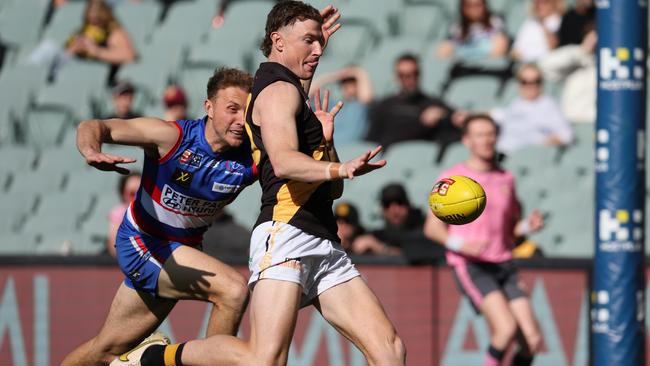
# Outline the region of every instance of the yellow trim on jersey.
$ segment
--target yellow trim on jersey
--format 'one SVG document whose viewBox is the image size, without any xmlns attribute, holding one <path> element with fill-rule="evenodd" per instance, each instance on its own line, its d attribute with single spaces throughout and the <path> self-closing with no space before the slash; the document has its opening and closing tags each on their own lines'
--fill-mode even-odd
<svg viewBox="0 0 650 366">
<path fill-rule="evenodd" d="M 291 180 L 281 186 L 276 195 L 276 204 L 273 210 L 273 216 L 272 220 L 288 223 L 302 206 L 307 203 L 312 194 L 318 189 L 322 182 L 316 183 L 310 183 Z M 313 151 L 312 156 L 316 161 L 329 161 L 328 157 L 326 153 L 327 149 L 323 141 L 316 150 Z"/>
<path fill-rule="evenodd" d="M 261 151 L 256 145 L 253 138 L 253 133 L 248 123 L 244 120 L 244 124 L 251 146 L 251 151 L 253 159 L 255 165 L 259 166 L 259 162 L 261 157 Z M 252 96 L 249 92 L 247 99 L 245 111 L 243 116 L 247 116 Z"/>
</svg>

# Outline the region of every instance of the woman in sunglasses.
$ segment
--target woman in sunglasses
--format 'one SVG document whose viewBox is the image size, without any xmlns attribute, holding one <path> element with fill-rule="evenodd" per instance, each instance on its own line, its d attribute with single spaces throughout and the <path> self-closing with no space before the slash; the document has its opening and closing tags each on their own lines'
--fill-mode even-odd
<svg viewBox="0 0 650 366">
<path fill-rule="evenodd" d="M 566 145 L 572 141 L 573 133 L 570 124 L 562 114 L 558 104 L 552 97 L 544 94 L 542 73 L 536 65 L 526 64 L 519 69 L 517 76 L 519 87 L 519 97 L 507 106 L 493 110 L 491 116 L 499 123 L 500 131 L 497 147 L 498 151 L 506 154 L 525 146 L 534 145 Z"/>
</svg>

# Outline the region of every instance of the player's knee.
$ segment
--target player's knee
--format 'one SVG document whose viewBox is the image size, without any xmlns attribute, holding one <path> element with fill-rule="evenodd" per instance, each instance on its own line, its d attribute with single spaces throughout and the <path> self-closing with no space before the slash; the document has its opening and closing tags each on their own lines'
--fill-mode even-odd
<svg viewBox="0 0 650 366">
<path fill-rule="evenodd" d="M 514 319 L 505 318 L 500 322 L 499 322 L 495 328 L 493 336 L 493 345 L 499 347 L 505 347 L 512 342 L 515 337 L 517 333 L 517 325 Z"/>
<path fill-rule="evenodd" d="M 211 294 L 210 299 L 215 305 L 232 309 L 242 309 L 248 300 L 249 293 L 246 281 L 241 275 L 237 274 L 238 276 L 232 278 L 226 287 L 221 289 L 221 291 Z"/>
<path fill-rule="evenodd" d="M 393 331 L 390 335 L 384 337 L 378 345 L 369 349 L 369 357 L 372 361 L 372 365 L 382 365 L 391 366 L 402 365 L 404 362 L 406 354 L 406 348 L 404 343 L 400 337 Z"/>
<path fill-rule="evenodd" d="M 406 353 L 407 353 L 405 344 L 402 340 L 398 335 L 396 335 L 393 344 L 394 353 L 395 353 L 397 359 L 402 363 L 399 364 L 403 364 L 406 358 Z"/>
</svg>

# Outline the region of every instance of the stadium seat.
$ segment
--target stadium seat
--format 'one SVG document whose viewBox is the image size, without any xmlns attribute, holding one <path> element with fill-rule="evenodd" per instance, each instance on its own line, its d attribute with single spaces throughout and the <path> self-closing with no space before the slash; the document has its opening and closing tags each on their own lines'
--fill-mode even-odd
<svg viewBox="0 0 650 366">
<path fill-rule="evenodd" d="M 86 195 L 80 195 L 74 192 L 51 192 L 46 195 L 42 195 L 37 208 L 34 214 L 29 216 L 21 232 L 34 233 L 48 233 L 57 231 L 70 232 L 78 230 L 80 219 L 90 208 L 90 196 Z"/>
<path fill-rule="evenodd" d="M 0 147 L 0 156 L 3 156 L 0 160 L 0 174 L 5 176 L 11 172 L 22 171 L 28 171 L 33 169 L 36 159 L 38 155 L 36 150 L 34 148 L 20 145 L 4 145 Z"/>
<path fill-rule="evenodd" d="M 134 63 L 121 66 L 117 75 L 117 80 L 127 80 L 134 84 L 138 89 L 138 94 L 141 90 L 147 96 L 148 100 L 161 98 L 162 93 L 164 89 L 175 75 L 181 63 L 181 60 L 184 49 L 182 44 L 174 43 L 169 43 L 163 40 L 147 44 L 138 49 L 138 60 Z"/>
<path fill-rule="evenodd" d="M 371 27 L 364 23 L 346 22 L 342 22 L 342 27 L 336 34 L 329 43 L 325 54 L 330 58 L 336 59 L 345 64 L 353 64 L 367 54 L 369 50 L 377 41 L 377 35 Z"/>
<path fill-rule="evenodd" d="M 129 167 L 133 169 L 138 170 L 141 168 L 142 160 L 144 156 L 141 148 L 133 146 L 129 146 L 109 144 L 103 144 L 102 147 L 102 151 L 112 154 L 135 159 L 139 161 L 129 166 Z"/>
<path fill-rule="evenodd" d="M 40 171 L 18 171 L 13 174 L 13 179 L 7 193 L 21 195 L 37 195 L 47 191 L 49 195 L 60 192 L 66 175 L 63 171 L 55 171 L 44 177 Z"/>
<path fill-rule="evenodd" d="M 517 80 L 513 78 L 513 79 L 508 80 L 505 84 L 501 93 L 498 97 L 498 103 L 500 107 L 505 106 L 513 102 L 517 98 L 519 97 L 519 84 Z"/>
<path fill-rule="evenodd" d="M 530 237 L 537 241 L 547 256 L 580 257 L 592 256 L 593 250 L 593 236 L 594 208 L 593 189 L 584 188 L 572 190 L 553 190 L 541 203 L 540 209 L 547 214 L 545 229 Z"/>
<path fill-rule="evenodd" d="M 190 47 L 185 61 L 183 67 L 185 69 L 207 69 L 210 73 L 217 67 L 222 66 L 233 67 L 243 69 L 245 66 L 245 56 L 241 51 L 239 47 L 230 49 L 226 52 L 224 44 L 219 41 L 210 40 L 206 43 L 196 43 Z"/>
<path fill-rule="evenodd" d="M 72 255 L 76 254 L 91 255 L 102 254 L 105 250 L 105 244 L 92 238 L 87 234 L 79 232 L 52 231 L 54 232 L 43 232 L 37 235 L 36 239 L 35 250 L 36 254 L 43 255 Z"/>
<path fill-rule="evenodd" d="M 558 149 L 554 147 L 544 146 L 528 146 L 517 150 L 506 156 L 503 164 L 505 168 L 511 171 L 519 178 L 530 177 L 536 174 L 542 174 L 545 169 L 557 163 L 560 154 Z"/>
<path fill-rule="evenodd" d="M 10 113 L 18 120 L 24 119 L 32 96 L 44 83 L 46 78 L 46 69 L 42 67 L 20 65 L 8 68 L 0 74 L 0 103 L 4 108 L 9 108 Z"/>
<path fill-rule="evenodd" d="M 83 61 L 75 61 L 73 60 L 65 64 L 58 73 L 55 83 L 46 85 L 40 88 L 36 96 L 34 109 L 48 109 L 57 110 L 70 113 L 77 119 L 83 119 L 91 117 L 91 103 L 94 97 L 96 97 L 105 84 L 108 76 L 109 66 L 102 63 Z"/>
<path fill-rule="evenodd" d="M 26 140 L 31 146 L 40 147 L 48 147 L 56 145 L 60 143 L 66 130 L 71 128 L 73 121 L 72 117 L 66 112 L 46 110 L 30 110 L 27 115 L 25 122 L 22 126 L 25 132 Z"/>
<path fill-rule="evenodd" d="M 36 171 L 39 172 L 45 176 L 52 172 L 73 172 L 73 175 L 80 171 L 85 170 L 87 166 L 83 158 L 73 145 L 47 149 L 41 154 L 36 167 Z M 69 176 L 69 180 L 76 179 L 72 176 Z"/>
<path fill-rule="evenodd" d="M 34 45 L 37 41 L 48 5 L 50 1 L 46 0 L 36 0 L 9 2 L 5 0 L 1 2 L 7 2 L 7 5 L 3 6 L 0 12 L 0 32 L 3 41 L 13 45 L 21 46 L 21 47 Z M 29 24 L 29 26 L 24 25 Z"/>
<path fill-rule="evenodd" d="M 444 170 L 454 165 L 462 162 L 468 159 L 470 154 L 466 146 L 461 143 L 456 143 L 447 146 L 444 151 L 440 163 Z"/>
<path fill-rule="evenodd" d="M 353 180 L 348 180 L 344 181 L 345 188 L 342 196 L 339 201 L 344 201 L 349 202 L 356 206 L 360 213 L 360 220 L 363 226 L 367 229 L 375 229 L 383 226 L 383 220 L 380 207 L 379 195 L 382 187 L 388 183 L 398 181 L 394 172 L 385 167 L 366 175 Z"/>
<path fill-rule="evenodd" d="M 0 233 L 17 232 L 22 226 L 28 214 L 34 210 L 36 201 L 36 197 L 31 195 L 20 195 L 8 193 L 0 193 L 0 199 L 2 200 L 5 212 L 0 218 Z"/>
<path fill-rule="evenodd" d="M 163 23 L 158 26 L 154 31 L 152 35 L 152 42 L 158 43 L 177 44 L 184 45 L 194 43 L 202 39 L 211 28 L 210 26 L 211 20 L 216 11 L 216 2 L 203 0 L 194 1 L 178 2 L 173 5 L 169 11 Z"/>
<path fill-rule="evenodd" d="M 398 36 L 421 37 L 427 40 L 440 40 L 444 38 L 448 30 L 448 23 L 449 18 L 445 12 L 444 8 L 435 4 L 421 3 L 417 4 L 407 4 L 399 11 L 399 17 Z"/>
<path fill-rule="evenodd" d="M 426 169 L 417 170 L 412 177 L 405 181 L 405 186 L 412 206 L 427 212 L 429 210 L 428 201 L 428 197 L 434 184 L 440 176 L 443 170 L 441 166 L 433 166 Z"/>
<path fill-rule="evenodd" d="M 17 132 L 16 131 L 16 125 L 12 116 L 10 112 L 10 106 L 2 104 L 0 104 L 0 145 L 4 144 L 13 143 L 16 141 Z"/>
<path fill-rule="evenodd" d="M 31 255 L 35 253 L 36 249 L 36 234 L 30 234 L 20 233 L 22 234 L 4 232 L 0 231 L 0 255 Z"/>
<path fill-rule="evenodd" d="M 593 143 L 581 143 L 569 147 L 562 153 L 558 168 L 563 170 L 562 174 L 568 177 L 580 179 L 593 179 L 595 156 L 595 148 Z"/>
<path fill-rule="evenodd" d="M 261 189 L 259 183 L 255 182 L 250 186 L 244 189 L 235 200 L 231 204 L 227 206 L 226 211 L 230 213 L 236 222 L 250 230 L 252 230 L 260 212 L 261 198 Z"/>
<path fill-rule="evenodd" d="M 368 151 L 373 149 L 378 145 L 372 142 L 360 141 L 358 142 L 352 143 L 336 146 L 337 153 L 340 161 L 346 161 L 355 158 Z"/>
<path fill-rule="evenodd" d="M 526 18 L 530 8 L 531 2 L 518 0 L 519 1 L 512 1 L 508 6 L 504 13 L 506 24 L 506 29 L 509 35 L 514 38 L 516 35 L 520 27 Z"/>
<path fill-rule="evenodd" d="M 361 62 L 361 66 L 367 70 L 372 80 L 377 98 L 380 98 L 388 94 L 396 92 L 398 87 L 394 75 L 394 63 L 398 57 L 405 53 L 410 53 L 419 56 L 426 42 L 423 39 L 411 37 L 397 37 L 395 38 L 384 38 L 375 49 L 371 50 Z"/>
<path fill-rule="evenodd" d="M 84 215 L 81 220 L 81 232 L 87 234 L 94 241 L 100 241 L 105 240 L 108 228 L 108 216 L 111 209 L 120 203 L 120 199 L 116 191 L 94 195 L 91 199 L 91 207 L 87 215 Z"/>
<path fill-rule="evenodd" d="M 463 78 L 455 79 L 445 94 L 445 99 L 454 107 L 466 110 L 477 110 L 486 111 L 497 106 L 497 94 L 501 80 L 491 76 L 468 76 Z"/>
<path fill-rule="evenodd" d="M 115 15 L 118 20 L 126 30 L 134 44 L 136 51 L 140 49 L 149 38 L 153 32 L 160 15 L 161 8 L 159 2 L 149 1 L 135 3 L 130 1 L 125 2 L 114 8 Z"/>
<path fill-rule="evenodd" d="M 64 192 L 75 192 L 79 194 L 83 194 L 118 195 L 117 189 L 118 182 L 121 175 L 115 172 L 104 172 L 87 166 L 80 155 L 78 154 L 74 160 L 75 164 L 79 166 L 74 171 L 70 173 L 67 182 L 64 187 Z"/>
<path fill-rule="evenodd" d="M 206 114 L 203 107 L 203 103 L 206 98 L 206 86 L 209 79 L 213 74 L 214 69 L 208 68 L 195 68 L 193 69 L 186 69 L 182 71 L 180 83 L 184 89 L 187 97 L 188 105 L 188 114 L 194 116 L 202 116 Z"/>
<path fill-rule="evenodd" d="M 219 29 L 210 29 L 207 35 L 208 41 L 217 47 L 214 51 L 226 54 L 232 52 L 233 50 L 246 51 L 257 49 L 265 33 L 264 26 L 267 16 L 273 5 L 273 1 L 257 0 L 249 0 L 245 1 L 233 1 L 228 7 L 225 14 L 224 24 Z M 237 47 L 233 47 L 236 43 Z"/>
<path fill-rule="evenodd" d="M 376 28 L 379 33 L 383 35 L 391 35 L 392 31 L 392 25 L 396 22 L 396 18 L 398 10 L 401 6 L 401 1 L 396 1 L 382 2 L 380 6 L 373 0 L 347 0 L 345 1 L 340 1 L 338 6 L 346 22 L 362 22 L 371 25 Z"/>
<path fill-rule="evenodd" d="M 437 158 L 439 153 L 439 147 L 436 143 L 427 141 L 405 141 L 391 145 L 385 153 L 384 157 L 387 161 L 388 165 L 386 169 L 391 168 L 400 178 L 408 177 L 418 170 L 423 169 L 428 169 L 435 164 Z"/>
<path fill-rule="evenodd" d="M 431 169 L 436 163 L 440 149 L 436 143 L 428 141 L 405 141 L 391 145 L 383 156 L 388 163 L 388 167 L 400 177 L 408 178 L 415 174 L 415 172 L 421 169 Z"/>
<path fill-rule="evenodd" d="M 74 32 L 80 28 L 83 21 L 83 12 L 86 6 L 86 3 L 81 1 L 71 1 L 66 3 L 58 8 L 54 13 L 42 37 L 43 40 L 51 40 L 63 46 L 68 39 Z"/>
<path fill-rule="evenodd" d="M 595 140 L 595 125 L 591 123 L 575 123 L 577 124 L 572 124 L 572 128 L 574 133 L 575 143 L 579 145 L 587 145 L 593 147 Z"/>
<path fill-rule="evenodd" d="M 420 84 L 423 91 L 431 95 L 441 96 L 443 87 L 446 83 L 449 77 L 449 73 L 456 60 L 450 58 L 446 59 L 439 59 L 435 57 L 437 49 L 440 43 L 439 41 L 432 41 L 434 42 L 429 42 L 424 46 L 420 56 L 421 82 Z"/>
</svg>

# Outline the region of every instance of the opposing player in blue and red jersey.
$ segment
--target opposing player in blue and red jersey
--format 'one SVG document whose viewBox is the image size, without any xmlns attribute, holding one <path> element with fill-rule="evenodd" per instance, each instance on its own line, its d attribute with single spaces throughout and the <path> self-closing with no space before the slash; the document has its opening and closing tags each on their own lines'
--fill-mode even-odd
<svg viewBox="0 0 650 366">
<path fill-rule="evenodd" d="M 155 118 L 117 119 L 84 121 L 78 126 L 77 146 L 88 164 L 100 170 L 127 172 L 120 164 L 132 163 L 136 160 L 101 152 L 101 144 L 106 143 L 138 146 L 144 148 L 144 163 L 142 181 L 136 197 L 129 207 L 117 234 L 116 247 L 118 263 L 126 278 L 117 291 L 105 323 L 97 336 L 79 347 L 66 357 L 62 365 L 106 365 L 139 343 L 160 325 L 179 299 L 191 299 L 211 302 L 213 306 L 207 329 L 207 336 L 236 333 L 244 311 L 248 295 L 246 280 L 231 267 L 200 251 L 202 236 L 222 208 L 234 200 L 242 189 L 254 181 L 257 174 L 244 124 L 244 113 L 252 83 L 251 75 L 234 69 L 218 69 L 209 80 L 204 105 L 207 116 L 201 119 L 166 122 Z"/>
</svg>

